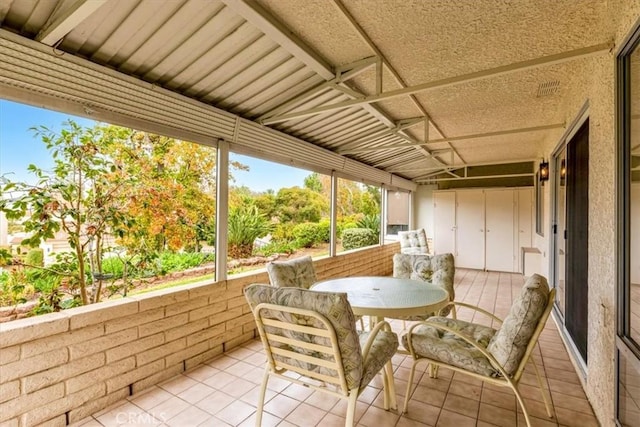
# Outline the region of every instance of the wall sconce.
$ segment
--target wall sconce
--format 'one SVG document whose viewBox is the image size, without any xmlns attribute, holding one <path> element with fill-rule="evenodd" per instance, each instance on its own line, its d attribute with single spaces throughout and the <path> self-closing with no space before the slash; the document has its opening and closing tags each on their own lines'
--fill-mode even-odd
<svg viewBox="0 0 640 427">
<path fill-rule="evenodd" d="M 563 180 L 565 178 L 566 174 L 566 168 L 565 159 L 562 159 L 561 162 L 560 172 L 560 176 Z"/>
<path fill-rule="evenodd" d="M 543 181 L 543 183 L 549 179 L 549 163 L 544 161 L 542 161 L 539 166 L 539 178 L 542 183 Z"/>
</svg>

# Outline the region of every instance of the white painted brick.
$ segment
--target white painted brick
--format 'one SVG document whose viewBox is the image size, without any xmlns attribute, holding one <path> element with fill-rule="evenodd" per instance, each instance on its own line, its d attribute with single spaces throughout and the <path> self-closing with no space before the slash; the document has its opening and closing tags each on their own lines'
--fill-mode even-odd
<svg viewBox="0 0 640 427">
<path fill-rule="evenodd" d="M 82 343 L 73 344 L 68 347 L 71 361 L 75 360 L 125 344 L 134 340 L 137 338 L 137 327 L 132 327 L 132 328 L 111 334 L 92 339 Z"/>
<path fill-rule="evenodd" d="M 154 321 L 165 317 L 164 310 L 164 306 L 156 309 L 147 310 L 143 312 L 141 311 L 132 315 L 112 319 L 105 322 L 105 331 L 107 335 L 118 331 Z"/>
<path fill-rule="evenodd" d="M 221 312 L 209 317 L 210 323 L 211 325 L 215 325 L 229 320 L 240 316 L 244 313 L 242 307 L 238 307 L 233 309 L 232 309 Z"/>
<path fill-rule="evenodd" d="M 124 399 L 129 396 L 129 388 L 125 387 L 104 396 L 89 401 L 84 404 L 69 411 L 69 419 L 70 423 L 78 422 L 95 413 L 115 403 Z"/>
<path fill-rule="evenodd" d="M 226 290 L 226 283 L 222 282 L 217 282 L 213 283 L 200 283 L 191 285 L 188 287 L 190 300 L 210 299 L 212 297 L 216 297 L 222 295 Z"/>
<path fill-rule="evenodd" d="M 190 335 L 197 332 L 207 328 L 209 325 L 208 319 L 201 319 L 199 320 L 190 322 L 186 324 L 165 331 L 165 337 L 166 341 L 172 341 L 179 338 Z"/>
<path fill-rule="evenodd" d="M 34 356 L 38 354 L 77 343 L 82 343 L 93 338 L 104 335 L 104 326 L 101 324 L 97 325 L 93 325 L 85 328 L 68 331 L 64 333 L 55 335 L 26 343 L 22 344 L 21 349 L 21 358 L 26 358 Z"/>
<path fill-rule="evenodd" d="M 185 369 L 189 370 L 223 353 L 223 347 L 224 346 L 220 345 L 190 358 L 185 361 Z"/>
<path fill-rule="evenodd" d="M 133 395 L 140 393 L 148 388 L 152 386 L 160 383 L 167 379 L 171 378 L 177 375 L 183 371 L 183 364 L 179 363 L 172 366 L 169 366 L 150 376 L 133 383 Z"/>
<path fill-rule="evenodd" d="M 165 313 L 166 317 L 168 317 L 187 312 L 208 305 L 208 298 L 200 298 L 198 299 L 190 299 L 186 301 L 169 306 L 165 306 Z"/>
<path fill-rule="evenodd" d="M 141 312 L 162 307 L 169 306 L 189 300 L 189 290 L 187 289 L 176 290 L 175 288 L 163 289 L 130 297 L 139 302 L 139 311 Z"/>
<path fill-rule="evenodd" d="M 2 383 L 26 376 L 34 373 L 43 371 L 65 363 L 68 361 L 68 351 L 66 348 L 62 348 L 36 356 L 8 364 L 4 366 L 0 370 L 0 383 Z"/>
<path fill-rule="evenodd" d="M 138 327 L 138 333 L 140 338 L 150 335 L 165 331 L 174 327 L 184 324 L 188 322 L 188 313 L 184 313 L 175 316 L 167 317 L 163 319 L 148 323 L 143 324 Z"/>
<path fill-rule="evenodd" d="M 160 359 L 170 354 L 178 351 L 186 347 L 186 338 L 180 338 L 180 339 L 170 342 L 143 352 L 136 355 L 136 365 L 141 366 L 146 365 L 153 361 Z"/>
<path fill-rule="evenodd" d="M 28 394 L 24 394 L 8 402 L 0 404 L 0 421 L 6 421 L 34 408 L 47 404 L 47 403 L 60 398 L 64 396 L 64 384 L 60 383 L 50 387 L 36 391 L 35 393 Z"/>
<path fill-rule="evenodd" d="M 0 366 L 16 361 L 20 359 L 20 345 L 15 345 L 15 346 L 3 348 L 0 351 Z"/>
<path fill-rule="evenodd" d="M 65 426 L 66 424 L 66 418 L 64 414 L 74 408 L 78 407 L 91 400 L 104 396 L 106 387 L 104 383 L 99 383 L 75 393 L 70 394 L 64 397 L 33 409 L 23 415 L 23 425 L 29 426 L 38 424 L 46 421 L 52 419 L 60 414 L 65 418 Z"/>
<path fill-rule="evenodd" d="M 204 342 L 193 346 L 190 346 L 180 351 L 174 352 L 165 358 L 166 364 L 168 366 L 181 363 L 185 360 L 195 356 L 199 354 L 203 353 L 209 349 L 209 344 L 206 342 Z"/>
<path fill-rule="evenodd" d="M 7 401 L 16 397 L 20 395 L 21 390 L 20 385 L 20 380 L 18 379 L 13 381 L 2 384 L 0 384 L 0 403 Z"/>
<path fill-rule="evenodd" d="M 2 422 L 0 422 L 0 427 L 19 427 L 20 423 L 19 418 L 15 418 Z"/>
<path fill-rule="evenodd" d="M 26 393 L 30 393 L 36 390 L 50 385 L 79 375 L 99 368 L 105 364 L 105 357 L 104 353 L 98 353 L 85 358 L 79 359 L 70 363 L 67 363 L 27 377 L 23 378 L 24 389 Z"/>
<path fill-rule="evenodd" d="M 191 346 L 203 341 L 206 341 L 214 337 L 223 335 L 225 331 L 225 327 L 224 323 L 220 323 L 220 324 L 210 327 L 205 330 L 198 332 L 192 334 L 187 337 L 187 345 Z"/>
<path fill-rule="evenodd" d="M 107 363 L 125 358 L 126 357 L 142 352 L 151 348 L 159 346 L 165 342 L 164 335 L 162 332 L 154 335 L 123 344 L 106 351 L 106 357 Z"/>
<path fill-rule="evenodd" d="M 54 313 L 39 316 L 26 318 L 4 323 L 0 323 L 0 348 L 3 348 L 49 336 L 65 332 L 69 329 L 69 316 L 64 312 Z"/>
<path fill-rule="evenodd" d="M 91 387 L 110 378 L 116 377 L 125 373 L 126 372 L 134 370 L 135 366 L 135 360 L 134 356 L 129 358 L 125 359 L 105 365 L 97 369 L 74 377 L 69 379 L 65 382 L 67 393 L 74 393 L 80 390 Z"/>
<path fill-rule="evenodd" d="M 96 304 L 92 304 L 75 308 L 69 311 L 69 325 L 70 329 L 79 329 L 87 326 L 105 322 L 109 320 L 127 316 L 138 312 L 138 301 L 128 298 L 118 300 L 108 301 Z"/>
<path fill-rule="evenodd" d="M 129 371 L 120 375 L 111 376 L 106 382 L 107 388 L 107 393 L 110 393 L 121 388 L 129 385 L 162 371 L 165 367 L 165 363 L 164 359 L 160 359 L 149 364 Z"/>
<path fill-rule="evenodd" d="M 227 308 L 227 304 L 225 300 L 210 304 L 209 304 L 201 308 L 196 309 L 189 312 L 189 321 L 193 321 L 202 318 L 209 317 L 221 312 L 225 311 Z"/>
</svg>

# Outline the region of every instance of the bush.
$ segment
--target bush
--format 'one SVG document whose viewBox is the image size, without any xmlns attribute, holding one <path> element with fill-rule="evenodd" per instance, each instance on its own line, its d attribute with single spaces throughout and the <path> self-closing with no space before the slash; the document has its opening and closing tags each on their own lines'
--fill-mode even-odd
<svg viewBox="0 0 640 427">
<path fill-rule="evenodd" d="M 160 254 L 159 261 L 162 273 L 166 274 L 171 272 L 180 271 L 199 266 L 206 262 L 214 259 L 214 255 L 210 253 L 179 253 L 165 252 Z"/>
<path fill-rule="evenodd" d="M 380 215 L 365 215 L 364 217 L 357 221 L 357 228 L 365 228 L 369 229 L 373 231 L 378 235 L 380 230 Z"/>
<path fill-rule="evenodd" d="M 298 249 L 297 245 L 293 242 L 281 242 L 273 241 L 256 251 L 263 256 L 269 256 L 275 254 L 292 254 Z"/>
<path fill-rule="evenodd" d="M 252 205 L 247 206 L 243 205 L 230 208 L 228 223 L 228 254 L 230 258 L 235 259 L 246 258 L 252 255 L 253 249 L 253 244 L 256 238 L 267 235 L 270 231 L 271 227 L 266 217 L 260 213 L 257 207 Z"/>
<path fill-rule="evenodd" d="M 343 231 L 342 236 L 342 245 L 345 250 L 349 250 L 373 245 L 378 243 L 378 235 L 371 230 L 366 228 L 351 228 Z"/>
<path fill-rule="evenodd" d="M 271 235 L 272 235 L 273 240 L 281 242 L 289 242 L 294 240 L 293 234 L 293 230 L 294 226 L 290 223 L 283 223 L 277 225 Z"/>
<path fill-rule="evenodd" d="M 24 263 L 31 266 L 40 267 L 44 266 L 44 254 L 43 249 L 39 248 L 36 248 L 29 250 L 25 257 Z"/>
<path fill-rule="evenodd" d="M 310 248 L 318 244 L 329 242 L 330 236 L 330 227 L 322 223 L 304 223 L 294 226 L 292 233 L 298 247 Z"/>
</svg>

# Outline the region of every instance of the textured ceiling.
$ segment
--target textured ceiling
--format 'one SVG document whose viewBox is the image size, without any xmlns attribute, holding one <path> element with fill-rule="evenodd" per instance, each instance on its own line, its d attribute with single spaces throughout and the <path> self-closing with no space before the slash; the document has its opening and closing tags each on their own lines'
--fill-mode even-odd
<svg viewBox="0 0 640 427">
<path fill-rule="evenodd" d="M 377 0 L 107 0 L 86 16 L 73 20 L 55 41 L 38 36 L 68 12 L 82 9 L 91 3 L 72 0 L 55 1 L 3 0 L 0 9 L 1 27 L 67 52 L 285 132 L 319 146 L 413 180 L 436 176 L 438 167 L 525 161 L 541 157 L 543 144 L 562 135 L 566 112 L 562 110 L 566 97 L 579 91 L 577 78 L 591 57 L 581 56 L 566 61 L 567 52 L 607 43 L 612 37 L 608 30 L 610 11 L 602 0 L 463 0 L 459 1 Z M 434 87 L 370 103 L 296 117 L 289 115 L 378 94 L 380 82 L 382 93 L 440 81 Z M 370 58 L 370 65 L 340 81 L 358 62 Z M 561 63 L 541 64 L 535 62 L 551 55 L 560 55 Z M 444 79 L 466 77 L 444 86 Z M 540 96 L 539 89 L 545 84 L 552 88 Z M 532 61 L 527 69 L 518 68 L 525 61 Z M 383 64 L 381 83 L 378 79 L 379 64 Z M 491 73 L 500 67 L 509 73 Z M 426 136 L 424 117 L 429 119 Z M 595 54 L 607 52 L 602 46 Z"/>
</svg>

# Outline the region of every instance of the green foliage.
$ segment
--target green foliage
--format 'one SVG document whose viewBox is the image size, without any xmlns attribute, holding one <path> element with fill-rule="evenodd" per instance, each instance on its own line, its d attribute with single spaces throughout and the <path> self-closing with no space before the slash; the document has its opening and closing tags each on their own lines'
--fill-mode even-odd
<svg viewBox="0 0 640 427">
<path fill-rule="evenodd" d="M 44 253 L 43 249 L 39 248 L 35 248 L 30 250 L 26 255 L 24 261 L 26 265 L 37 267 L 42 267 L 44 264 Z"/>
<path fill-rule="evenodd" d="M 365 215 L 364 217 L 357 221 L 357 228 L 366 228 L 372 230 L 378 237 L 380 230 L 380 215 Z"/>
<path fill-rule="evenodd" d="M 261 255 L 264 256 L 270 256 L 276 254 L 293 254 L 298 248 L 295 242 L 281 242 L 273 241 L 256 251 Z"/>
<path fill-rule="evenodd" d="M 286 223 L 282 224 L 277 224 L 274 229 L 272 233 L 272 237 L 274 241 L 283 242 L 290 242 L 294 240 L 293 231 L 294 225 L 290 223 Z"/>
<path fill-rule="evenodd" d="M 0 306 L 11 306 L 26 302 L 34 293 L 34 287 L 28 284 L 24 277 L 24 272 L 22 268 L 9 271 L 0 269 Z"/>
<path fill-rule="evenodd" d="M 259 212 L 257 206 L 251 205 L 231 206 L 228 221 L 228 236 L 229 256 L 234 259 L 245 258 L 251 256 L 253 249 L 253 243 L 256 238 L 264 236 L 269 233 L 271 226 L 265 216 Z"/>
<path fill-rule="evenodd" d="M 315 192 L 320 193 L 322 192 L 323 188 L 322 183 L 319 177 L 318 173 L 313 173 L 304 178 L 304 187 Z"/>
<path fill-rule="evenodd" d="M 345 250 L 349 250 L 373 245 L 378 243 L 378 236 L 374 232 L 369 229 L 365 228 L 351 228 L 343 231 L 342 236 L 342 245 Z"/>
<path fill-rule="evenodd" d="M 207 262 L 216 260 L 215 259 L 214 255 L 209 253 L 179 253 L 163 252 L 159 258 L 159 262 L 162 267 L 162 273 L 166 274 L 171 272 L 180 271 L 192 268 L 197 267 Z"/>
<path fill-rule="evenodd" d="M 310 248 L 318 244 L 324 243 L 328 243 L 330 238 L 330 229 L 326 222 L 314 223 L 304 223 L 295 225 L 292 232 L 297 246 L 300 247 Z"/>
<path fill-rule="evenodd" d="M 307 188 L 292 187 L 290 188 L 283 188 L 279 190 L 275 200 L 276 204 L 276 215 L 281 223 L 294 222 L 292 223 L 315 222 L 319 222 L 322 217 L 328 215 L 329 211 L 329 202 L 325 197 L 318 193 Z"/>
</svg>

